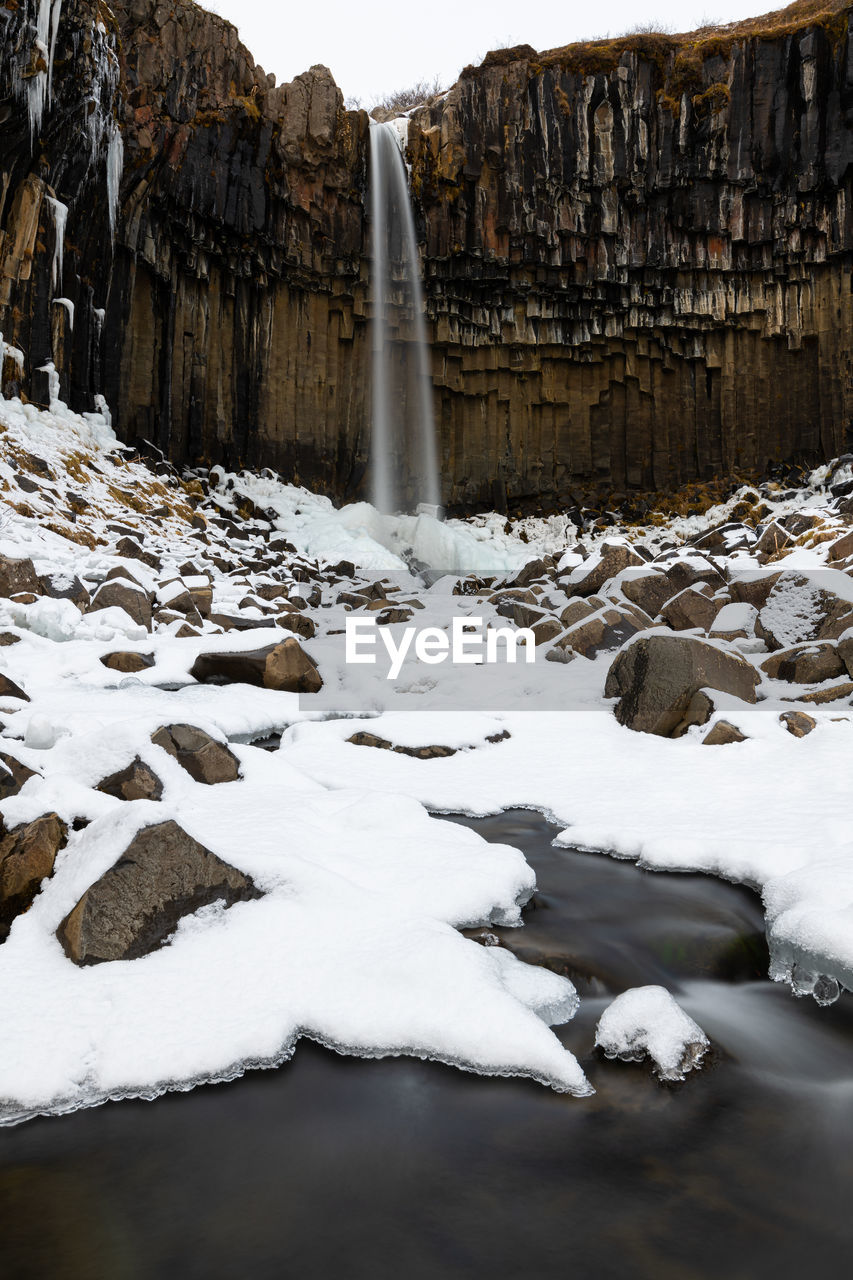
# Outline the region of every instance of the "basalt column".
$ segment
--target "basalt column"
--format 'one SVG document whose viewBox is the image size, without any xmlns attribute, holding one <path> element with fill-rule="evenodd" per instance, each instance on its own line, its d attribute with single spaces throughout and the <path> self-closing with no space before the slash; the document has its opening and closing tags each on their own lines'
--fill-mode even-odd
<svg viewBox="0 0 853 1280">
<path fill-rule="evenodd" d="M 837 0 L 800 0 L 781 14 L 686 36 L 639 36 L 537 54 L 527 46 L 494 54 L 411 119 L 408 156 L 423 272 L 444 502 L 451 506 L 565 502 L 576 489 L 660 488 L 797 455 L 816 460 L 848 448 L 853 414 L 853 53 L 850 5 Z M 231 25 L 187 0 L 11 0 L 0 8 L 0 320 L 3 391 L 45 402 L 55 384 L 44 368 L 53 361 L 62 399 L 81 411 L 108 402 L 119 434 L 156 442 L 176 459 L 267 466 L 338 497 L 364 496 L 370 420 L 368 118 L 346 109 L 329 71 L 318 66 L 282 86 L 256 66 Z M 121 161 L 115 228 L 109 205 Z"/>
<path fill-rule="evenodd" d="M 724 36 L 643 37 L 537 55 L 527 47 L 491 55 L 434 106 L 417 113 L 410 135 L 424 237 L 444 473 L 452 477 L 456 500 L 483 501 L 497 482 L 498 495 L 563 499 L 574 484 L 657 489 L 798 454 L 817 459 L 850 446 L 853 415 L 853 269 L 851 219 L 853 72 L 849 5 L 828 23 L 777 35 L 748 35 L 739 27 Z"/>
</svg>

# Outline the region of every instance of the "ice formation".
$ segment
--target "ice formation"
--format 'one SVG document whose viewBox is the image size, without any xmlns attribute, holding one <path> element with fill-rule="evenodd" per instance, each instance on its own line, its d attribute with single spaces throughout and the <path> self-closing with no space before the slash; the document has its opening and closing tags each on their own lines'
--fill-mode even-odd
<svg viewBox="0 0 853 1280">
<path fill-rule="evenodd" d="M 596 1030 L 595 1045 L 600 1047 L 608 1058 L 618 1058 L 624 1061 L 642 1061 L 646 1056 L 650 1057 L 660 1078 L 667 1081 L 683 1080 L 687 1072 L 701 1067 L 702 1060 L 710 1045 L 705 1033 L 679 1006 L 671 994 L 661 986 L 646 986 L 629 990 L 616 997 L 599 1019 Z"/>
</svg>

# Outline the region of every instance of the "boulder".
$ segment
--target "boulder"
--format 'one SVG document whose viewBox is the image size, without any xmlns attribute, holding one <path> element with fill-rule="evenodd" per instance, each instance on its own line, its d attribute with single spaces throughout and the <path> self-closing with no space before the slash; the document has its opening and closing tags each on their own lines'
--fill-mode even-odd
<svg viewBox="0 0 853 1280">
<path fill-rule="evenodd" d="M 788 532 L 796 538 L 800 536 L 821 523 L 821 518 L 814 512 L 794 511 L 778 522 Z"/>
<path fill-rule="evenodd" d="M 838 643 L 838 653 L 844 664 L 849 675 L 853 678 L 853 632 L 849 635 L 845 635 Z"/>
<path fill-rule="evenodd" d="M 662 633 L 642 637 L 627 646 L 618 654 L 610 668 L 605 687 L 605 697 L 619 699 L 614 712 L 620 723 L 635 730 L 669 737 L 682 721 L 693 696 L 703 689 L 717 689 L 752 703 L 756 700 L 755 688 L 759 678 L 754 668 L 743 658 L 698 638 Z"/>
<path fill-rule="evenodd" d="M 189 673 L 199 682 L 246 683 L 275 690 L 298 693 L 316 693 L 322 688 L 323 682 L 316 666 L 294 637 L 290 637 L 279 644 L 237 653 L 208 653 L 199 655 Z"/>
<path fill-rule="evenodd" d="M 533 582 L 549 574 L 554 565 L 550 560 L 540 559 L 533 559 L 525 564 L 512 581 L 512 586 L 523 588 L 528 586 Z"/>
<path fill-rule="evenodd" d="M 115 552 L 119 557 L 138 560 L 155 570 L 160 568 L 160 559 L 155 555 L 145 551 L 133 537 L 123 536 L 116 542 Z"/>
<path fill-rule="evenodd" d="M 847 532 L 831 544 L 828 551 L 827 556 L 829 562 L 836 562 L 845 560 L 853 555 L 853 530 Z"/>
<path fill-rule="evenodd" d="M 52 874 L 57 854 L 67 840 L 67 827 L 55 812 L 12 830 L 0 843 L 0 924 L 7 925 L 31 905 L 43 880 Z"/>
<path fill-rule="evenodd" d="M 414 617 L 414 612 L 411 608 L 392 605 L 377 612 L 376 617 L 376 625 L 393 625 L 410 621 Z M 301 622 L 310 624 L 310 630 L 299 629 L 295 626 L 291 628 L 305 638 L 311 638 L 314 634 L 314 625 L 309 617 L 302 615 L 298 615 Z M 287 626 L 287 621 L 283 621 L 283 625 Z"/>
<path fill-rule="evenodd" d="M 751 529 L 737 521 L 727 521 L 689 539 L 689 543 L 698 550 L 724 550 L 726 554 L 730 554 L 735 550 L 749 546 L 754 539 Z"/>
<path fill-rule="evenodd" d="M 146 800 L 157 801 L 161 799 L 163 787 L 161 781 L 149 766 L 137 756 L 128 767 L 105 778 L 95 788 L 103 793 L 125 801 Z"/>
<path fill-rule="evenodd" d="M 754 630 L 758 612 L 754 605 L 740 602 L 731 602 L 724 605 L 716 616 L 709 631 L 710 638 L 717 638 L 732 641 L 736 639 L 746 639 L 754 635 Z"/>
<path fill-rule="evenodd" d="M 621 583 L 621 589 L 624 596 L 652 618 L 657 617 L 662 608 L 677 590 L 668 576 L 659 570 L 651 570 L 641 574 L 626 576 Z"/>
<path fill-rule="evenodd" d="M 90 602 L 90 593 L 80 579 L 75 576 L 58 573 L 41 575 L 39 580 L 43 594 L 55 599 L 67 599 L 72 601 L 81 611 L 85 612 Z"/>
<path fill-rule="evenodd" d="M 660 611 L 660 615 L 671 629 L 677 631 L 699 629 L 705 631 L 709 630 L 722 606 L 722 602 L 714 600 L 712 588 L 705 583 L 698 587 L 687 587 L 665 603 Z"/>
<path fill-rule="evenodd" d="M 129 578 L 107 580 L 99 587 L 92 598 L 85 612 L 90 613 L 110 607 L 120 607 L 138 624 L 150 631 L 152 624 L 152 597 L 139 585 L 131 582 Z"/>
<path fill-rule="evenodd" d="M 716 709 L 714 701 L 705 690 L 699 690 L 691 698 L 679 723 L 669 736 L 676 738 L 683 736 L 691 727 L 706 725 Z"/>
<path fill-rule="evenodd" d="M 161 947 L 173 932 L 181 918 L 219 900 L 227 906 L 261 896 L 251 879 L 224 861 L 187 834 L 175 821 L 169 821 L 141 829 L 113 866 L 89 888 L 56 932 L 68 958 L 80 965 L 139 958 Z"/>
<path fill-rule="evenodd" d="M 235 781 L 240 778 L 239 762 L 228 748 L 197 727 L 185 724 L 175 724 L 160 728 L 151 738 L 153 744 L 160 747 L 177 760 L 196 782 L 211 785 Z"/>
<path fill-rule="evenodd" d="M 154 666 L 154 659 L 152 655 L 129 651 L 117 651 L 101 657 L 100 661 L 105 667 L 118 672 L 131 674 L 136 673 Z"/>
<path fill-rule="evenodd" d="M 563 632 L 564 624 L 554 615 L 544 608 L 516 602 L 511 615 L 516 627 L 532 630 L 534 637 L 534 642 L 537 646 L 547 643 Z"/>
<path fill-rule="evenodd" d="M 276 625 L 297 635 L 304 639 L 312 639 L 316 634 L 316 625 L 313 619 L 307 614 L 294 610 L 280 612 L 276 618 Z M 376 622 L 381 625 L 394 621 L 405 621 L 413 616 L 411 610 L 398 609 L 393 606 L 379 614 Z M 400 617 L 391 617 L 392 614 L 400 614 Z"/>
<path fill-rule="evenodd" d="M 833 702 L 853 698 L 853 682 L 847 681 L 841 681 L 840 683 L 802 695 L 797 701 L 815 705 L 823 705 Z"/>
<path fill-rule="evenodd" d="M 534 642 L 537 647 L 550 642 L 563 632 L 563 625 L 555 616 L 546 613 L 542 615 L 538 621 L 533 622 L 530 628 L 533 632 Z"/>
<path fill-rule="evenodd" d="M 212 586 L 208 580 L 197 582 L 190 581 L 187 585 L 190 598 L 195 609 L 201 619 L 208 618 L 212 609 L 213 595 Z"/>
<path fill-rule="evenodd" d="M 189 586 L 180 579 L 172 579 L 161 585 L 157 590 L 158 616 L 164 611 L 168 611 L 182 615 L 196 621 L 201 621 L 201 617 L 192 592 Z M 208 597 L 205 592 L 204 599 L 209 617 L 212 600 L 212 589 Z"/>
<path fill-rule="evenodd" d="M 753 549 L 756 554 L 769 558 L 792 545 L 794 541 L 794 536 L 787 529 L 774 520 L 764 530 L 755 545 Z"/>
<path fill-rule="evenodd" d="M 727 745 L 748 740 L 746 736 L 731 722 L 721 719 L 715 723 L 703 740 L 702 745 Z"/>
<path fill-rule="evenodd" d="M 42 588 L 31 559 L 15 559 L 0 555 L 0 598 L 10 598 L 21 593 L 29 593 L 37 596 L 41 594 Z"/>
<path fill-rule="evenodd" d="M 846 668 L 836 645 L 828 642 L 797 646 L 775 653 L 761 663 L 761 670 L 770 678 L 800 684 L 816 684 L 835 679 L 846 673 Z"/>
<path fill-rule="evenodd" d="M 726 585 L 726 580 L 717 566 L 704 556 L 694 555 L 676 559 L 664 565 L 664 572 L 673 589 L 673 594 L 682 591 L 688 587 L 693 587 L 703 584 L 712 588 L 712 593 Z"/>
<path fill-rule="evenodd" d="M 604 603 L 597 596 L 590 599 L 572 599 L 560 614 L 560 620 L 563 626 L 567 628 L 573 627 L 579 622 L 592 616 L 598 608 L 604 607 Z"/>
<path fill-rule="evenodd" d="M 352 735 L 346 740 L 350 744 L 388 750 L 422 760 L 451 757 L 457 753 L 457 748 L 433 744 L 421 747 L 402 746 L 394 744 L 390 741 L 364 731 Z M 489 741 L 499 740 L 494 738 Z"/>
<path fill-rule="evenodd" d="M 571 571 L 567 577 L 563 577 L 561 581 L 568 594 L 584 597 L 596 594 L 605 583 L 627 568 L 642 566 L 646 563 L 642 556 L 626 543 L 605 541 L 599 551 Z"/>
<path fill-rule="evenodd" d="M 806 713 L 799 711 L 783 712 L 779 718 L 789 733 L 798 738 L 806 737 L 816 726 L 816 720 Z"/>
<path fill-rule="evenodd" d="M 770 594 L 782 574 L 777 570 L 772 572 L 757 573 L 753 572 L 739 576 L 733 576 L 729 584 L 729 591 L 733 601 L 750 605 L 759 610 L 765 605 Z"/>
<path fill-rule="evenodd" d="M 28 702 L 30 699 L 23 689 L 8 677 L 0 674 L 0 699 L 5 698 L 13 698 Z"/>
<path fill-rule="evenodd" d="M 760 611 L 755 628 L 756 634 L 772 650 L 784 649 L 796 644 L 822 640 L 838 639 L 853 623 L 853 588 L 845 574 L 829 568 L 811 576 L 803 572 L 791 571 L 780 574 Z"/>
<path fill-rule="evenodd" d="M 0 755 L 0 801 L 7 799 L 18 793 L 30 777 L 36 776 L 36 772 L 3 751 Z"/>
<path fill-rule="evenodd" d="M 0 648 L 9 647 L 20 642 L 21 638 L 13 633 L 7 632 L 0 632 Z"/>
<path fill-rule="evenodd" d="M 652 624 L 650 619 L 639 610 L 629 607 L 621 608 L 605 606 L 568 629 L 561 637 L 556 647 L 568 648 L 588 659 L 592 659 L 602 652 L 618 648 L 634 635 L 649 628 Z"/>
</svg>

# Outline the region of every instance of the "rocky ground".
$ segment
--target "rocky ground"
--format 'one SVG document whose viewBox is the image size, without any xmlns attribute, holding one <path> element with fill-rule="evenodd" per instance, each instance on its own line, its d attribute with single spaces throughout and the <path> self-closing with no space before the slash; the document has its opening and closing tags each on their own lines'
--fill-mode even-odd
<svg viewBox="0 0 853 1280">
<path fill-rule="evenodd" d="M 703 513 L 631 523 L 602 510 L 514 522 L 493 514 L 462 521 L 382 517 L 364 503 L 337 512 L 330 503 L 267 474 L 184 473 L 121 448 L 103 417 L 0 401 L 0 972 L 10 999 L 0 1063 L 0 1096 L 6 1118 L 216 1078 L 287 1057 L 300 1034 L 357 1053 L 414 1052 L 481 1071 L 528 1075 L 580 1095 L 591 1086 L 549 1029 L 578 1005 L 571 981 L 462 936 L 461 927 L 517 923 L 535 882 L 522 857 L 426 812 L 484 813 L 515 805 L 540 808 L 567 827 L 561 840 L 668 869 L 702 869 L 750 884 L 763 892 L 775 976 L 825 1002 L 853 983 L 853 850 L 847 831 L 847 768 L 853 737 L 853 458 L 846 456 L 788 486 L 784 476 L 738 490 Z M 348 618 L 372 621 L 399 646 L 407 627 L 530 628 L 537 645 L 533 664 L 428 665 L 409 649 L 391 681 L 384 663 L 354 668 L 344 650 Z"/>
</svg>

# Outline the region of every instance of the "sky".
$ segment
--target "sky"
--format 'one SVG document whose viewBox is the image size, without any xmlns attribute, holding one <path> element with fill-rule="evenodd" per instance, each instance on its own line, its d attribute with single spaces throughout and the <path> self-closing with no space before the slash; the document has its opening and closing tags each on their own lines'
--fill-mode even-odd
<svg viewBox="0 0 853 1280">
<path fill-rule="evenodd" d="M 658 22 L 675 31 L 687 31 L 710 22 L 728 22 L 784 7 L 785 0 L 642 0 L 608 0 L 608 4 L 578 3 L 573 0 L 539 0 L 529 5 L 520 0 L 429 0 L 424 4 L 381 3 L 377 0 L 328 0 L 300 5 L 273 0 L 202 0 L 203 5 L 238 25 L 243 42 L 266 72 L 274 72 L 279 82 L 288 81 L 317 62 L 329 66 L 345 97 L 359 100 L 366 107 L 394 90 L 438 77 L 445 86 L 453 83 L 464 65 L 478 62 L 490 49 L 527 42 L 539 51 L 598 36 L 621 34 L 639 24 Z"/>
</svg>

